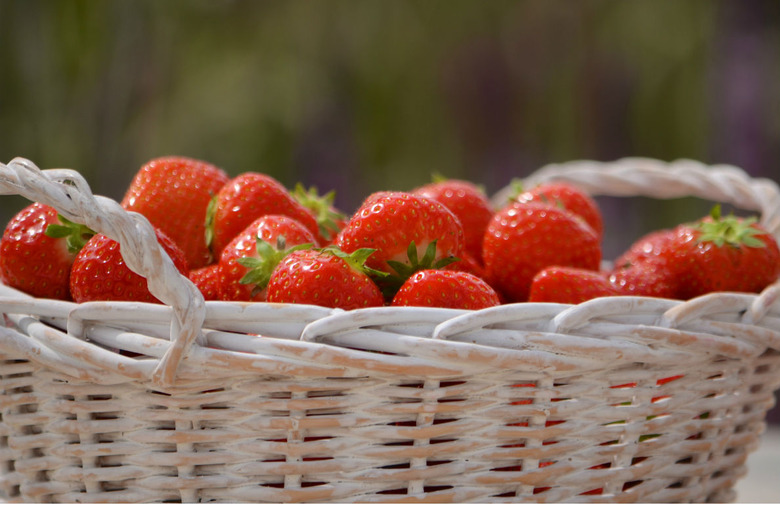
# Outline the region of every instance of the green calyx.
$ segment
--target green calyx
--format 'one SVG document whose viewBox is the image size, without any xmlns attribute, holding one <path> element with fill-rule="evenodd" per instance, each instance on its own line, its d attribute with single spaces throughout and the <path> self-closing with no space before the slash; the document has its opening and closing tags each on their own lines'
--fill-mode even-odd
<svg viewBox="0 0 780 505">
<path fill-rule="evenodd" d="M 257 257 L 246 257 L 238 258 L 237 261 L 240 265 L 246 267 L 247 271 L 244 276 L 240 279 L 239 283 L 254 285 L 253 296 L 266 288 L 270 280 L 273 271 L 284 258 L 291 253 L 298 250 L 311 249 L 314 245 L 310 243 L 296 245 L 290 248 L 286 248 L 286 241 L 283 236 L 279 236 L 275 247 L 268 242 L 258 237 L 256 238 L 256 244 Z"/>
<path fill-rule="evenodd" d="M 373 279 L 379 279 L 387 276 L 387 273 L 371 268 L 365 264 L 367 260 L 377 249 L 365 248 L 358 249 L 350 253 L 346 253 L 336 246 L 332 245 L 319 250 L 327 254 L 331 254 L 345 261 L 356 271 L 364 273 Z"/>
<path fill-rule="evenodd" d="M 314 213 L 321 233 L 326 240 L 331 240 L 337 235 L 340 230 L 338 222 L 346 219 L 346 215 L 334 209 L 333 204 L 335 200 L 335 191 L 330 191 L 324 195 L 320 196 L 316 187 L 312 186 L 307 191 L 301 183 L 297 183 L 291 193 L 296 200 Z"/>
<path fill-rule="evenodd" d="M 210 200 L 206 210 L 204 240 L 206 245 L 212 253 L 211 249 L 214 236 L 214 224 L 217 207 L 217 197 L 215 194 Z"/>
<path fill-rule="evenodd" d="M 746 246 L 760 248 L 767 245 L 756 236 L 764 234 L 761 230 L 752 226 L 758 221 L 755 217 L 741 218 L 730 214 L 724 218 L 721 214 L 721 205 L 715 205 L 710 213 L 711 220 L 703 220 L 694 227 L 700 231 L 699 242 L 712 242 L 718 247 L 725 245 L 736 247 Z"/>
<path fill-rule="evenodd" d="M 60 214 L 57 215 L 58 219 L 61 224 L 49 224 L 44 232 L 45 235 L 52 238 L 65 238 L 68 250 L 72 254 L 77 254 L 91 237 L 96 233 L 85 225 L 76 223 L 69 220 Z"/>
<path fill-rule="evenodd" d="M 510 192 L 508 198 L 508 202 L 513 202 L 525 191 L 523 181 L 518 178 L 513 178 L 509 184 L 509 188 Z"/>
<path fill-rule="evenodd" d="M 419 258 L 416 244 L 412 240 L 407 249 L 407 253 L 408 263 L 391 260 L 387 261 L 388 265 L 397 273 L 389 274 L 381 280 L 377 282 L 386 299 L 392 299 L 404 283 L 413 275 L 419 271 L 431 269 L 441 269 L 461 259 L 452 256 L 438 259 L 436 259 L 436 255 L 437 241 L 435 240 L 429 243 L 422 258 Z"/>
<path fill-rule="evenodd" d="M 510 193 L 508 199 L 510 203 L 518 200 L 518 199 L 526 190 L 523 181 L 518 178 L 514 178 L 509 182 Z M 543 193 L 536 194 L 536 196 L 542 203 L 551 205 L 560 209 L 566 210 L 564 203 L 558 198 L 551 198 L 547 195 Z"/>
</svg>

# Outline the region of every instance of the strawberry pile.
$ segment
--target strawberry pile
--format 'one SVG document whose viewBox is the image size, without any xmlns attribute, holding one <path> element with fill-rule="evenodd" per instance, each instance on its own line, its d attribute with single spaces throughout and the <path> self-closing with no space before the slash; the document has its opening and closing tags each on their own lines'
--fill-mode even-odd
<svg viewBox="0 0 780 505">
<path fill-rule="evenodd" d="M 607 269 L 602 259 L 603 219 L 597 202 L 576 187 L 561 183 L 548 183 L 528 190 L 518 187 L 505 206 L 496 210 L 479 187 L 464 180 L 439 180 L 407 192 L 385 190 L 369 195 L 351 217 L 335 208 L 333 192 L 322 197 L 298 184 L 292 191 L 266 174 L 247 172 L 232 178 L 211 163 L 183 157 L 165 157 L 149 161 L 137 172 L 120 205 L 147 218 L 176 267 L 199 288 L 207 300 L 311 304 L 346 309 L 387 305 L 480 309 L 505 303 L 530 302 L 578 303 L 597 297 L 627 295 L 685 300 L 714 291 L 759 292 L 780 277 L 780 251 L 774 238 L 753 219 L 721 215 L 717 205 L 709 216 L 668 229 L 654 231 L 636 241 Z M 9 221 L 0 243 L 0 277 L 3 283 L 37 297 L 76 301 L 126 301 L 159 302 L 148 291 L 145 279 L 129 270 L 115 241 L 58 215 L 56 209 L 34 202 Z"/>
</svg>

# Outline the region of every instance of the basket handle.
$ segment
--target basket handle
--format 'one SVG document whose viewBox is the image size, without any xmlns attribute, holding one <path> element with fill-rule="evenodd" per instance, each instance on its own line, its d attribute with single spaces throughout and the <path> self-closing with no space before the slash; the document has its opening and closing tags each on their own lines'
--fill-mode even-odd
<svg viewBox="0 0 780 505">
<path fill-rule="evenodd" d="M 706 165 L 697 161 L 683 159 L 669 162 L 647 158 L 631 157 L 608 162 L 600 162 L 585 160 L 546 165 L 523 180 L 524 186 L 529 188 L 544 182 L 559 181 L 571 182 L 592 195 L 619 196 L 644 196 L 660 199 L 669 199 L 693 196 L 712 201 L 731 204 L 744 210 L 760 212 L 762 225 L 775 237 L 780 238 L 780 188 L 775 181 L 765 178 L 753 178 L 740 168 L 730 165 Z M 498 207 L 503 206 L 509 197 L 512 187 L 506 187 L 494 195 L 491 202 Z"/>
<path fill-rule="evenodd" d="M 601 162 L 585 160 L 546 165 L 524 179 L 524 185 L 529 188 L 544 182 L 563 181 L 575 184 L 591 195 L 624 196 L 645 196 L 660 199 L 668 199 L 692 196 L 712 201 L 730 204 L 740 209 L 760 212 L 760 224 L 780 242 L 780 186 L 773 180 L 766 178 L 753 178 L 740 168 L 729 165 L 706 165 L 697 161 L 683 159 L 670 162 L 665 162 L 649 158 L 631 157 L 609 162 Z M 750 324 L 760 321 L 780 298 L 780 279 L 767 288 L 757 297 L 745 314 L 744 321 Z M 510 194 L 511 188 L 505 188 L 493 196 L 492 203 L 498 207 L 503 206 Z"/>
<path fill-rule="evenodd" d="M 149 291 L 157 298 L 173 309 L 170 332 L 171 345 L 159 362 L 152 376 L 152 381 L 159 386 L 168 386 L 174 383 L 178 366 L 194 342 L 203 338 L 201 330 L 205 315 L 205 304 L 203 296 L 197 288 L 187 277 L 180 274 L 167 254 L 157 241 L 153 227 L 145 217 L 135 212 L 126 211 L 119 203 L 109 198 L 93 195 L 85 179 L 77 171 L 64 169 L 41 170 L 32 162 L 23 158 L 16 158 L 7 164 L 0 163 L 0 194 L 23 196 L 29 200 L 51 206 L 69 220 L 86 225 L 91 229 L 119 242 L 125 263 L 134 272 L 146 278 Z"/>
</svg>

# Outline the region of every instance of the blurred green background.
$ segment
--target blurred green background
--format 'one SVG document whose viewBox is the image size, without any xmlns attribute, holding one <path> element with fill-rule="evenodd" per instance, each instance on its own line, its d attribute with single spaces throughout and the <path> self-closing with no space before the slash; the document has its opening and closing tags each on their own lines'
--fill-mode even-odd
<svg viewBox="0 0 780 505">
<path fill-rule="evenodd" d="M 773 0 L 609 0 L 427 1 L 53 0 L 0 0 L 0 160 L 7 162 L 20 155 L 44 168 L 69 167 L 84 173 L 94 192 L 120 199 L 135 172 L 147 159 L 177 153 L 210 161 L 234 175 L 247 170 L 270 173 L 290 188 L 296 181 L 337 192 L 336 204 L 349 213 L 371 192 L 382 189 L 409 189 L 428 182 L 432 172 L 479 182 L 491 193 L 545 164 L 581 158 L 607 160 L 636 155 L 671 160 L 683 157 L 738 165 L 754 175 L 780 179 L 780 2 Z M 606 198 L 604 208 L 608 232 L 604 255 L 612 257 L 643 231 L 695 217 L 709 208 L 687 200 L 659 204 L 642 199 L 616 203 Z M 5 222 L 27 202 L 7 197 L 0 199 L 0 218 Z"/>
<path fill-rule="evenodd" d="M 368 193 L 381 189 L 407 189 L 428 182 L 431 172 L 478 181 L 491 192 L 549 162 L 583 158 L 608 160 L 632 154 L 668 160 L 687 157 L 713 163 L 734 163 L 754 174 L 777 178 L 780 164 L 780 2 L 731 0 L 429 1 L 0 0 L 0 161 L 24 155 L 44 168 L 67 167 L 83 172 L 95 192 L 119 199 L 136 170 L 146 161 L 160 155 L 181 154 L 213 162 L 233 175 L 249 170 L 268 172 L 290 187 L 297 181 L 337 191 L 337 205 L 351 212 Z M 655 225 L 647 222 L 640 204 L 626 229 Z M 680 206 L 664 206 L 676 215 Z"/>
</svg>

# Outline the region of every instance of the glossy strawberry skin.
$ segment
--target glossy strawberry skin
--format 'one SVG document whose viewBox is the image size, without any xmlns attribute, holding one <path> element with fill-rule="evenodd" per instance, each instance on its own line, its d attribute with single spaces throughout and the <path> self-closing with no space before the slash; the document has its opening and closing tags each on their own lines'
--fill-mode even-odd
<svg viewBox="0 0 780 505">
<path fill-rule="evenodd" d="M 239 234 L 257 218 L 270 214 L 285 215 L 299 221 L 317 237 L 318 245 L 323 242 L 317 221 L 313 213 L 296 200 L 292 195 L 279 181 L 268 175 L 254 172 L 246 172 L 232 179 L 217 195 L 213 218 L 213 235 L 211 247 L 215 257 L 219 258 L 223 250 L 231 240 Z"/>
<path fill-rule="evenodd" d="M 281 261 L 272 275 L 267 288 L 269 302 L 307 304 L 348 310 L 384 305 L 384 299 L 380 290 L 368 275 L 357 270 L 342 258 L 326 251 L 310 250 L 299 250 L 289 254 Z"/>
<path fill-rule="evenodd" d="M 679 279 L 674 271 L 663 267 L 660 263 L 649 262 L 637 264 L 631 267 L 612 271 L 608 277 L 610 282 L 623 296 L 641 296 L 671 299 L 680 299 L 678 287 Z"/>
<path fill-rule="evenodd" d="M 257 238 L 269 243 L 272 247 L 276 247 L 278 237 L 283 236 L 287 247 L 302 244 L 315 244 L 317 240 L 310 230 L 298 221 L 289 217 L 281 215 L 266 215 L 257 219 L 248 226 L 223 249 L 219 262 L 221 266 L 218 281 L 218 298 L 225 301 L 266 301 L 266 291 L 264 287 L 260 290 L 256 290 L 254 284 L 244 284 L 240 281 L 246 274 L 248 269 L 240 264 L 238 260 L 245 257 L 257 258 Z"/>
<path fill-rule="evenodd" d="M 493 288 L 480 278 L 470 273 L 436 269 L 418 271 L 408 279 L 393 298 L 392 306 L 419 306 L 476 310 L 492 307 L 501 304 L 498 295 Z"/>
<path fill-rule="evenodd" d="M 613 268 L 617 269 L 626 268 L 642 263 L 666 260 L 666 254 L 675 239 L 676 230 L 672 229 L 662 229 L 653 231 L 644 235 L 631 244 L 628 250 L 619 256 L 614 262 Z"/>
<path fill-rule="evenodd" d="M 679 275 L 678 298 L 685 300 L 712 292 L 725 291 L 756 293 L 777 280 L 780 273 L 780 253 L 776 240 L 756 223 L 751 226 L 760 232 L 754 237 L 763 243 L 764 247 L 752 247 L 745 245 L 734 246 L 729 244 L 717 245 L 711 241 L 702 240 L 702 231 L 688 225 L 677 226 L 675 241 L 668 254 Z"/>
<path fill-rule="evenodd" d="M 674 261 L 669 253 L 676 236 L 676 229 L 664 229 L 651 232 L 639 238 L 630 246 L 628 250 L 616 259 L 612 268 L 608 275 L 611 283 L 619 290 L 622 295 L 631 296 L 643 296 L 674 299 L 678 297 L 679 276 L 677 270 L 678 263 Z"/>
<path fill-rule="evenodd" d="M 581 217 L 596 233 L 600 239 L 603 234 L 603 217 L 597 203 L 582 190 L 568 183 L 546 183 L 524 192 L 517 196 L 516 201 L 523 203 L 545 203 L 553 205 L 558 205 Z"/>
<path fill-rule="evenodd" d="M 210 200 L 229 180 L 228 175 L 221 169 L 209 163 L 191 158 L 175 156 L 153 159 L 141 167 L 131 183 L 121 203 L 126 210 L 137 212 L 143 215 L 157 228 L 178 244 L 184 253 L 188 264 L 194 270 L 211 262 L 211 255 L 206 243 L 205 226 L 206 215 Z"/>
<path fill-rule="evenodd" d="M 219 300 L 219 287 L 220 267 L 219 263 L 214 263 L 189 271 L 189 278 L 199 290 L 206 301 L 210 301 Z"/>
<path fill-rule="evenodd" d="M 485 271 L 482 263 L 465 251 L 460 257 L 459 260 L 443 267 L 442 269 L 445 270 L 463 272 L 469 273 L 483 279 L 485 278 Z"/>
<path fill-rule="evenodd" d="M 410 244 L 413 240 L 421 258 L 424 254 L 430 242 L 437 241 L 436 260 L 452 256 L 458 257 L 462 254 L 464 241 L 463 227 L 457 217 L 442 204 L 434 200 L 402 192 L 391 192 L 383 191 L 369 196 L 348 222 L 336 238 L 336 245 L 345 252 L 350 253 L 362 248 L 376 249 L 366 263 L 369 267 L 386 272 L 392 273 L 393 269 L 387 264 L 388 260 L 409 264 L 407 251 Z"/>
<path fill-rule="evenodd" d="M 554 265 L 577 267 L 596 271 L 600 268 L 601 254 L 600 242 L 595 232 L 581 219 L 566 210 L 556 206 L 532 203 L 525 204 L 516 202 L 497 212 L 487 227 L 483 243 L 484 264 L 486 280 L 510 302 L 520 302 L 527 301 L 532 280 L 541 269 Z"/>
<path fill-rule="evenodd" d="M 414 190 L 413 194 L 436 200 L 445 205 L 460 221 L 464 230 L 464 251 L 481 263 L 482 257 L 482 242 L 485 230 L 494 212 L 492 207 L 486 195 L 473 183 L 466 181 L 453 179 L 428 184 Z"/>
<path fill-rule="evenodd" d="M 70 268 L 77 254 L 69 252 L 65 240 L 53 238 L 45 235 L 46 228 L 51 224 L 58 224 L 57 211 L 49 206 L 38 203 L 34 203 L 24 208 L 9 221 L 0 242 L 0 275 L 3 283 L 36 297 L 66 300 L 70 300 L 69 287 Z"/>
<path fill-rule="evenodd" d="M 578 268 L 552 266 L 541 270 L 534 278 L 531 285 L 529 298 L 529 302 L 540 302 L 578 304 L 591 299 L 608 296 L 616 296 L 620 294 L 619 290 L 610 282 L 604 273 Z"/>
<path fill-rule="evenodd" d="M 70 290 L 73 300 L 78 303 L 92 301 L 133 301 L 155 303 L 162 303 L 148 291 L 146 279 L 130 270 L 121 255 L 119 243 L 101 234 L 97 234 L 91 238 L 78 254 L 72 266 L 70 280 Z M 185 276 L 189 276 L 189 271 L 184 254 L 175 242 L 169 238 L 161 230 L 156 230 L 158 241 L 167 253 L 180 273 Z"/>
</svg>

